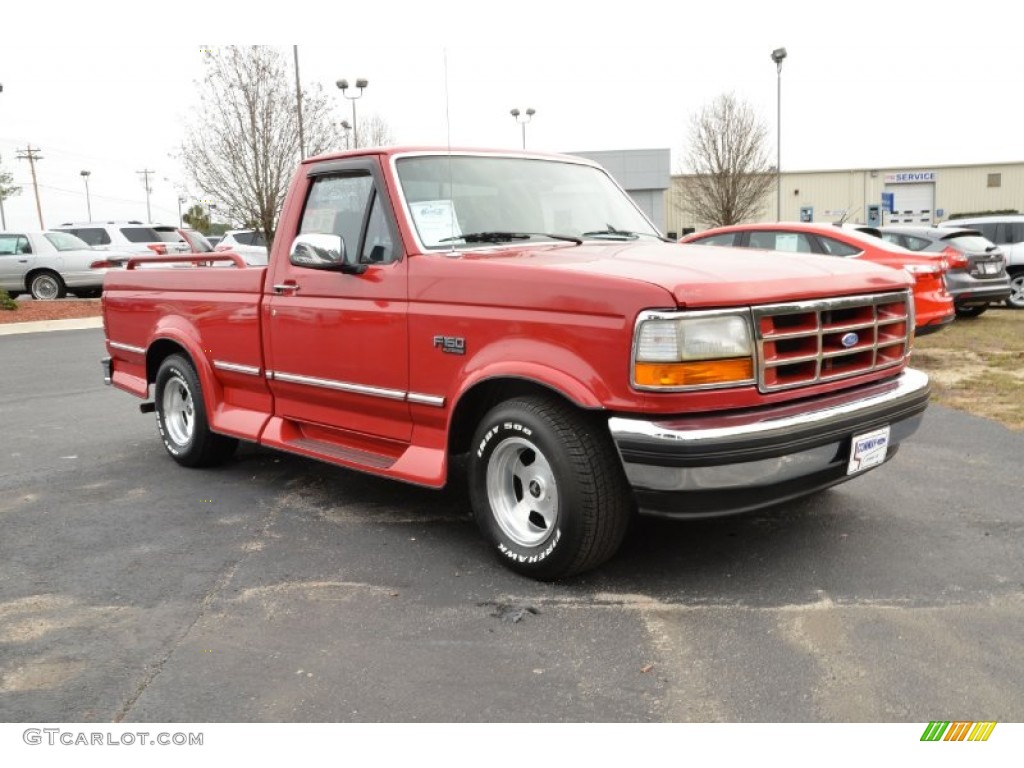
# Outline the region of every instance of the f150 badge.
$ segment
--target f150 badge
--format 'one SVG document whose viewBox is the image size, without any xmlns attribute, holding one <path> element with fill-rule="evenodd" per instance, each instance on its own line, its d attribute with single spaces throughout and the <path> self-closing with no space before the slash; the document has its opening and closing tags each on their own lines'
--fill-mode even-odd
<svg viewBox="0 0 1024 768">
<path fill-rule="evenodd" d="M 466 350 L 464 337 L 460 337 L 437 335 L 433 337 L 433 344 L 434 348 L 439 348 L 442 352 L 459 355 L 464 355 Z"/>
</svg>

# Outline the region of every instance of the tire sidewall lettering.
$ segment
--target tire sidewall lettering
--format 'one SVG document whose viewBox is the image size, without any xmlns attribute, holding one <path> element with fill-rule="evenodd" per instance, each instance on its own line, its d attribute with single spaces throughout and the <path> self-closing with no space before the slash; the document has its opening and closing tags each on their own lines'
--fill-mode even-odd
<svg viewBox="0 0 1024 768">
<path fill-rule="evenodd" d="M 545 542 L 546 546 L 539 553 L 525 554 L 515 550 L 520 548 L 501 541 L 496 545 L 501 554 L 514 562 L 527 564 L 540 563 L 545 560 L 555 552 L 562 537 L 561 528 L 556 528 L 552 536 Z"/>
<path fill-rule="evenodd" d="M 161 438 L 167 451 L 175 457 L 182 455 L 192 442 L 182 445 L 175 442 L 165 429 L 163 412 L 158 408 L 156 421 Z M 186 374 L 177 366 L 172 365 L 167 368 L 167 377 L 165 378 L 158 394 L 158 399 L 162 401 L 163 392 L 170 380 L 176 378 L 195 401 Z"/>
<path fill-rule="evenodd" d="M 518 422 L 512 421 L 505 421 L 490 428 L 485 434 L 478 445 L 476 454 L 478 458 L 483 458 L 486 451 L 494 438 L 505 433 L 518 434 L 528 437 L 533 435 L 532 429 Z"/>
</svg>

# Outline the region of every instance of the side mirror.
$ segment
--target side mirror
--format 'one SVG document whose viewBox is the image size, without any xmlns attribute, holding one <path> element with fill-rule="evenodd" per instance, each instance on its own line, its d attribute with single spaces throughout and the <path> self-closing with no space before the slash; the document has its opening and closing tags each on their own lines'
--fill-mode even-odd
<svg viewBox="0 0 1024 768">
<path fill-rule="evenodd" d="M 348 262 L 344 240 L 340 235 L 328 234 L 304 234 L 298 236 L 292 243 L 289 256 L 290 263 L 296 266 L 327 271 L 337 271 L 348 274 L 361 274 L 367 270 L 368 264 L 352 264 Z"/>
</svg>

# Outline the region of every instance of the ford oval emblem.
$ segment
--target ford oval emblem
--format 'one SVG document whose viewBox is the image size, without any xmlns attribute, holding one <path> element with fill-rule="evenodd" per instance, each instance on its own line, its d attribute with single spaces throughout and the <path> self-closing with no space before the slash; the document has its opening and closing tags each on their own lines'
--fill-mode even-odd
<svg viewBox="0 0 1024 768">
<path fill-rule="evenodd" d="M 845 333 L 841 338 L 841 343 L 843 347 L 849 349 L 856 345 L 860 341 L 858 334 L 853 332 Z"/>
</svg>

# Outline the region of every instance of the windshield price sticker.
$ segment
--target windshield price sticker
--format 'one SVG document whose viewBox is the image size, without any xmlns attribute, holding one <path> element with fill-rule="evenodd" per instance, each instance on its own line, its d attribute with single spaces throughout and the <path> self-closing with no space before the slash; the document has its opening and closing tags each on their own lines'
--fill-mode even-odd
<svg viewBox="0 0 1024 768">
<path fill-rule="evenodd" d="M 855 474 L 880 464 L 885 460 L 890 439 L 890 428 L 888 425 L 859 435 L 854 435 L 852 439 L 851 454 L 847 474 L 850 475 Z"/>
</svg>

